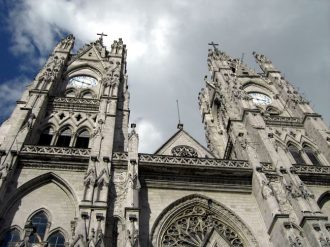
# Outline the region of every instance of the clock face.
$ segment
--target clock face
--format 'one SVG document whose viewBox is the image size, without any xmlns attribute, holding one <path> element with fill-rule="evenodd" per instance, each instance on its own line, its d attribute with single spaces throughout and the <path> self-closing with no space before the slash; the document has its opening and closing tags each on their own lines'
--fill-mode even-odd
<svg viewBox="0 0 330 247">
<path fill-rule="evenodd" d="M 69 81 L 68 86 L 71 86 L 77 88 L 88 88 L 93 87 L 97 85 L 97 80 L 95 78 L 88 76 L 80 75 L 82 76 L 75 76 L 70 78 Z"/>
<path fill-rule="evenodd" d="M 271 104 L 271 100 L 269 96 L 266 95 L 261 93 L 253 92 L 254 93 L 249 93 L 249 94 L 252 98 L 253 102 L 257 105 L 267 105 Z"/>
</svg>

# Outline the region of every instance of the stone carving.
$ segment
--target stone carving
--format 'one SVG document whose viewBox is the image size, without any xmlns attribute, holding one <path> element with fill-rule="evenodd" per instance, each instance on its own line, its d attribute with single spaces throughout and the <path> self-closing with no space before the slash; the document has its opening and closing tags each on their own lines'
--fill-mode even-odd
<svg viewBox="0 0 330 247">
<path fill-rule="evenodd" d="M 254 51 L 253 53 L 252 53 L 258 62 L 263 63 L 271 63 L 271 62 L 267 57 L 262 54 L 259 54 Z"/>
<path fill-rule="evenodd" d="M 292 198 L 296 199 L 298 204 L 303 212 L 307 212 L 308 213 L 312 212 L 316 213 L 320 213 L 320 210 L 317 204 L 314 199 L 314 196 L 307 188 L 302 182 L 298 187 L 291 182 L 290 184 L 286 186 L 287 189 Z"/>
<path fill-rule="evenodd" d="M 71 34 L 69 35 L 65 38 L 61 40 L 61 41 L 57 46 L 56 48 L 65 49 L 70 49 L 71 45 L 72 46 L 75 39 L 73 35 Z"/>
<path fill-rule="evenodd" d="M 269 182 L 267 182 L 263 180 L 262 183 L 262 188 L 261 190 L 263 198 L 267 200 L 270 197 L 274 196 L 273 190 L 270 187 Z"/>
<path fill-rule="evenodd" d="M 286 194 L 283 187 L 281 182 L 279 181 L 274 180 L 270 181 L 269 185 L 272 190 L 277 202 L 281 213 L 289 214 L 291 210 L 291 207 L 287 199 Z"/>
<path fill-rule="evenodd" d="M 112 61 L 109 62 L 115 65 L 114 66 L 105 68 L 106 72 L 106 74 L 104 78 L 102 78 L 101 83 L 103 86 L 103 95 L 114 96 L 116 96 L 117 92 L 116 94 L 117 87 L 119 83 L 120 73 L 120 64 L 119 62 L 115 63 Z"/>
<path fill-rule="evenodd" d="M 51 98 L 48 104 L 48 108 L 52 109 L 53 110 L 58 110 L 69 109 L 78 111 L 91 112 L 98 112 L 99 108 L 99 103 L 100 101 L 96 99 L 74 98 L 66 97 L 57 97 L 55 98 Z"/>
<path fill-rule="evenodd" d="M 138 223 L 137 218 L 133 217 L 129 218 L 130 223 L 129 228 L 128 230 L 127 228 L 127 240 L 128 246 L 134 247 L 137 246 L 139 234 L 138 225 L 137 227 Z"/>
<path fill-rule="evenodd" d="M 114 152 L 112 158 L 112 160 L 120 160 L 127 161 L 128 159 L 128 153 L 120 152 Z"/>
<path fill-rule="evenodd" d="M 205 208 L 201 206 L 190 206 L 184 210 L 181 214 L 177 215 L 175 219 L 168 227 L 161 238 L 161 244 L 165 246 L 202 246 L 203 241 L 208 233 L 213 229 L 215 229 L 220 233 L 221 237 L 225 239 L 228 244 L 233 247 L 243 247 L 244 245 L 242 240 L 238 234 L 229 226 L 227 225 L 212 212 Z"/>
<path fill-rule="evenodd" d="M 293 236 L 288 236 L 290 247 L 296 247 L 303 246 L 299 236 L 291 237 Z"/>
<path fill-rule="evenodd" d="M 273 125 L 288 126 L 302 127 L 303 126 L 302 121 L 302 119 L 295 117 L 287 117 L 272 115 L 268 116 L 263 116 L 265 123 L 269 125 Z"/>
<path fill-rule="evenodd" d="M 64 103 L 77 104 L 81 104 L 94 105 L 98 107 L 99 107 L 99 103 L 100 101 L 96 99 L 77 98 L 63 97 L 55 97 L 57 98 L 53 98 L 52 101 L 54 103 Z"/>
<path fill-rule="evenodd" d="M 114 40 L 112 45 L 111 46 L 111 53 L 116 54 L 122 54 L 122 48 L 124 47 L 123 42 L 121 38 L 120 37 L 118 41 Z"/>
<path fill-rule="evenodd" d="M 322 247 L 330 247 L 330 239 L 328 237 L 324 237 L 324 236 L 322 233 L 319 239 L 321 246 Z"/>
<path fill-rule="evenodd" d="M 181 146 L 177 146 L 172 149 L 171 152 L 174 156 L 189 157 L 198 157 L 198 155 L 197 151 L 193 148 L 189 146 L 183 145 L 179 145 Z"/>
<path fill-rule="evenodd" d="M 24 145 L 21 151 L 22 154 L 48 154 L 64 155 L 67 156 L 67 155 L 72 156 L 89 156 L 90 154 L 90 149 L 85 149 L 66 147 L 61 147 L 45 146 L 25 145 Z"/>
<path fill-rule="evenodd" d="M 291 222 L 287 222 L 283 224 L 287 232 L 287 235 L 289 243 L 289 247 L 302 247 L 303 245 L 303 237 L 300 231 L 296 228 L 295 227 Z"/>
<path fill-rule="evenodd" d="M 140 154 L 139 157 L 139 162 L 151 163 L 156 164 L 167 164 L 188 165 L 210 166 L 211 166 L 227 168 L 235 168 L 248 169 L 252 169 L 251 165 L 246 161 L 240 160 L 228 160 L 214 159 L 200 158 L 182 157 L 178 157 L 168 156 L 158 155 Z"/>
<path fill-rule="evenodd" d="M 300 165 L 294 164 L 295 172 L 298 174 L 330 174 L 330 167 L 328 166 L 318 166 L 304 165 Z"/>
<path fill-rule="evenodd" d="M 166 208 L 159 218 L 156 221 L 151 233 L 152 245 L 157 246 L 206 246 L 201 244 L 207 233 L 208 236 L 215 230 L 229 246 L 244 246 L 255 247 L 259 246 L 253 234 L 240 218 L 224 206 L 209 198 L 199 195 L 189 195 L 189 196 L 182 198 Z"/>
</svg>

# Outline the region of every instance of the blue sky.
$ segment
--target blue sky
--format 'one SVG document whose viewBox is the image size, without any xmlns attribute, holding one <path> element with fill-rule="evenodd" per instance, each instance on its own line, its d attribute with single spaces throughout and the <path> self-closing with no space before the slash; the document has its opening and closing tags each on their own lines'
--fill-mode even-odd
<svg viewBox="0 0 330 247">
<path fill-rule="evenodd" d="M 131 122 L 136 122 L 140 132 L 141 151 L 148 152 L 154 151 L 176 131 L 177 118 L 176 107 L 176 99 L 180 100 L 181 116 L 186 130 L 199 141 L 205 144 L 205 139 L 197 102 L 198 93 L 204 85 L 203 76 L 208 73 L 206 60 L 208 47 L 207 43 L 214 41 L 220 43 L 219 48 L 233 57 L 240 57 L 245 52 L 245 62 L 256 69 L 251 53 L 255 51 L 265 54 L 285 76 L 291 82 L 310 100 L 316 111 L 322 114 L 329 125 L 330 119 L 330 1 L 326 0 L 285 0 L 269 1 L 255 0 L 247 1 L 231 0 L 213 1 L 207 0 L 155 1 L 143 0 L 139 1 L 99 0 L 95 1 L 79 0 L 42 0 L 20 0 L 14 1 L 2 0 L 0 6 L 0 55 L 2 59 L 0 74 L 0 122 L 4 121 L 9 115 L 24 88 L 36 75 L 55 44 L 66 34 L 73 33 L 76 38 L 76 49 L 86 43 L 97 39 L 96 33 L 103 32 L 108 34 L 104 41 L 109 47 L 113 39 L 122 37 L 128 48 L 128 72 L 131 97 Z"/>
</svg>

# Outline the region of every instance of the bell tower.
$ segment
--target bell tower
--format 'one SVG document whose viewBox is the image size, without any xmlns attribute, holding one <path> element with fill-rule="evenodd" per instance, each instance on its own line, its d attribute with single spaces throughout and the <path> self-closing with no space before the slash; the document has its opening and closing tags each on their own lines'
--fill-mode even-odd
<svg viewBox="0 0 330 247">
<path fill-rule="evenodd" d="M 253 185 L 253 193 L 257 200 L 270 236 L 274 246 L 285 246 L 293 246 L 298 243 L 304 246 L 318 246 L 329 233 L 325 228 L 328 224 L 327 216 L 322 213 L 315 197 L 317 190 L 313 191 L 315 179 L 328 184 L 328 179 L 323 175 L 315 175 L 312 170 L 327 169 L 330 161 L 329 150 L 330 142 L 329 131 L 319 114 L 315 113 L 310 106 L 308 101 L 287 81 L 283 77 L 268 58 L 263 55 L 253 52 L 255 58 L 263 73 L 258 73 L 249 68 L 238 59 L 232 58 L 215 47 L 209 51 L 207 60 L 211 78 L 205 77 L 206 86 L 199 95 L 199 103 L 205 128 L 208 147 L 218 158 L 248 160 L 254 168 Z"/>
<path fill-rule="evenodd" d="M 128 104 L 129 98 L 126 69 L 126 46 L 121 39 L 113 41 L 110 50 L 103 45 L 103 32 L 99 39 L 86 45 L 73 55 L 74 36 L 69 35 L 58 43 L 44 66 L 26 90 L 11 116 L 1 127 L 0 136 L 1 151 L 0 178 L 0 232 L 5 230 L 11 225 L 23 225 L 16 222 L 18 217 L 26 221 L 24 232 L 26 241 L 32 243 L 51 241 L 52 234 L 50 221 L 56 225 L 56 221 L 61 221 L 57 234 L 62 234 L 63 239 L 70 239 L 74 246 L 79 245 L 99 246 L 104 240 L 107 216 L 112 153 L 125 151 L 128 147 L 128 125 L 129 111 Z M 35 215 L 33 211 L 38 209 L 42 204 L 47 210 L 39 209 L 48 225 L 44 233 L 37 232 L 38 237 L 33 237 L 29 227 L 33 224 Z M 53 202 L 55 195 L 65 192 L 66 196 L 59 198 L 57 207 Z M 26 191 L 14 192 L 22 184 L 26 184 Z M 38 190 L 48 191 L 38 198 Z M 24 212 L 21 208 L 30 209 Z M 15 206 L 21 203 L 21 207 Z M 39 188 L 34 190 L 29 188 Z"/>
</svg>

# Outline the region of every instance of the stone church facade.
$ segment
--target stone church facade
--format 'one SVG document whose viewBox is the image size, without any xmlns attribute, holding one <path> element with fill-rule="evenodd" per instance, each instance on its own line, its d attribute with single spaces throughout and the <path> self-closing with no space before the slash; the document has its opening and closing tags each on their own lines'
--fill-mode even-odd
<svg viewBox="0 0 330 247">
<path fill-rule="evenodd" d="M 129 129 L 129 97 L 126 66 L 127 49 L 121 39 L 114 41 L 110 50 L 105 49 L 102 38 L 81 48 L 76 54 L 71 54 L 75 38 L 71 34 L 56 45 L 45 65 L 23 94 L 9 119 L 2 124 L 0 131 L 0 246 L 86 246 L 90 247 L 105 246 L 117 247 L 138 246 L 248 247 L 319 246 L 330 246 L 330 148 L 330 132 L 320 116 L 312 110 L 309 104 L 282 75 L 264 55 L 252 53 L 263 72 L 257 73 L 250 69 L 239 60 L 232 58 L 215 47 L 209 50 L 207 61 L 211 77 L 205 77 L 205 85 L 198 97 L 208 148 L 202 147 L 180 124 L 176 133 L 153 154 L 138 153 L 139 138 L 133 123 Z"/>
</svg>

